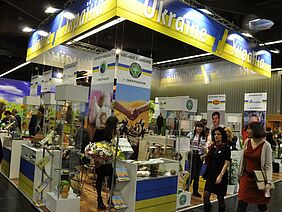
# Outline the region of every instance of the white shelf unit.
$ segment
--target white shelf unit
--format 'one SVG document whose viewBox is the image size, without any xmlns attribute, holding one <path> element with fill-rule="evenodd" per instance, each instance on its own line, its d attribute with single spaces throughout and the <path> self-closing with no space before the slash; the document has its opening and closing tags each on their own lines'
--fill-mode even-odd
<svg viewBox="0 0 282 212">
<path fill-rule="evenodd" d="M 3 152 L 3 160 L 1 166 L 1 172 L 9 178 L 12 179 L 17 178 L 15 179 L 19 178 L 20 163 L 21 153 L 21 145 L 24 144 L 28 144 L 31 142 L 27 140 L 20 140 L 4 139 Z"/>
<path fill-rule="evenodd" d="M 36 166 L 36 163 L 43 158 L 43 149 L 37 149 L 23 143 L 22 147 L 22 151 L 20 161 L 19 187 L 30 199 L 34 202 L 41 200 L 41 194 L 36 191 L 36 190 L 41 183 L 46 179 L 45 175 L 42 179 L 42 170 Z M 61 152 L 54 150 L 56 151 L 51 151 L 53 155 L 54 161 L 59 161 L 60 153 Z M 45 166 L 45 169 L 46 173 L 50 175 L 51 167 L 51 157 L 50 160 Z M 48 192 L 50 187 L 48 186 L 43 192 L 43 202 L 46 198 L 47 192 Z M 57 178 L 54 178 L 51 182 L 51 184 L 56 185 L 57 183 Z M 56 164 L 54 165 L 52 166 L 56 166 Z"/>
<path fill-rule="evenodd" d="M 114 190 L 113 194 L 122 196 L 127 206 L 127 208 L 119 210 L 120 211 L 130 212 L 135 211 L 141 212 L 150 211 L 175 211 L 177 203 L 177 191 L 178 181 L 179 163 L 178 161 L 160 158 L 166 162 L 159 164 L 159 170 L 164 170 L 168 171 L 172 170 L 176 170 L 176 174 L 171 176 L 148 177 L 144 178 L 137 178 L 137 164 L 129 163 L 125 161 L 121 161 L 117 162 L 117 167 L 123 166 L 127 168 L 130 181 L 126 182 L 117 183 Z"/>
</svg>

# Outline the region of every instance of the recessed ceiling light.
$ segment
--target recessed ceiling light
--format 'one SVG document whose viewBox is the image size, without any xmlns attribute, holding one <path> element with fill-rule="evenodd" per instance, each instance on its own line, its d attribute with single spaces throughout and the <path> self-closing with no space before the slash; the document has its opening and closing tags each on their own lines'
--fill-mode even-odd
<svg viewBox="0 0 282 212">
<path fill-rule="evenodd" d="M 63 17 L 65 17 L 67 19 L 71 20 L 75 18 L 75 15 L 72 13 L 67 11 L 63 13 Z"/>
<path fill-rule="evenodd" d="M 272 41 L 259 44 L 259 46 L 266 46 L 271 45 L 278 44 L 282 43 L 282 40 L 278 40 L 276 41 Z"/>
<path fill-rule="evenodd" d="M 61 72 L 58 72 L 56 75 L 57 78 L 62 79 L 63 75 Z"/>
<path fill-rule="evenodd" d="M 24 32 L 28 32 L 28 33 L 33 31 L 35 29 L 33 29 L 29 27 L 25 27 L 21 30 Z"/>
<path fill-rule="evenodd" d="M 280 54 L 280 50 L 276 49 L 270 49 L 269 51 L 275 54 Z"/>
<path fill-rule="evenodd" d="M 45 13 L 52 14 L 57 12 L 58 10 L 59 12 L 59 9 L 49 6 L 45 11 Z"/>
<path fill-rule="evenodd" d="M 266 30 L 270 28 L 274 25 L 274 22 L 270 20 L 266 19 L 265 19 L 255 18 L 257 19 L 250 20 L 248 23 L 248 25 L 249 29 L 253 30 L 260 31 Z"/>
<path fill-rule="evenodd" d="M 208 10 L 209 9 L 202 8 L 204 9 L 199 9 L 200 11 L 206 14 L 210 15 L 214 14 Z"/>
<path fill-rule="evenodd" d="M 70 41 L 69 40 L 66 44 L 66 45 L 70 45 L 74 43 Z"/>
<path fill-rule="evenodd" d="M 43 30 L 39 30 L 38 33 L 40 36 L 44 37 L 48 36 L 48 33 L 47 32 Z"/>
<path fill-rule="evenodd" d="M 249 33 L 248 32 L 245 32 L 241 33 L 241 34 L 246 37 L 250 38 L 254 37 Z"/>
</svg>

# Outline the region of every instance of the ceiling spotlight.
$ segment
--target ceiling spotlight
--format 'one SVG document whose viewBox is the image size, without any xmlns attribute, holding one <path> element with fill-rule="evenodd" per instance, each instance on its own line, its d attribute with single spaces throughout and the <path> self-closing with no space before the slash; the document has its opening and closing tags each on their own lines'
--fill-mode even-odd
<svg viewBox="0 0 282 212">
<path fill-rule="evenodd" d="M 61 72 L 58 72 L 56 75 L 57 78 L 62 79 L 63 75 Z"/>
<path fill-rule="evenodd" d="M 63 13 L 63 17 L 64 17 L 69 20 L 71 20 L 75 18 L 75 14 L 74 14 L 70 12 L 67 11 Z"/>
<path fill-rule="evenodd" d="M 269 51 L 272 53 L 276 54 L 280 54 L 280 50 L 276 49 L 270 49 Z"/>
<path fill-rule="evenodd" d="M 59 12 L 59 9 L 49 6 L 45 11 L 45 13 L 52 14 L 57 12 L 58 10 Z"/>
<path fill-rule="evenodd" d="M 33 31 L 35 30 L 29 27 L 25 27 L 21 30 L 24 32 L 28 32 L 28 33 Z"/>
<path fill-rule="evenodd" d="M 203 8 L 204 9 L 199 9 L 200 11 L 208 15 L 210 15 L 214 14 L 207 9 Z"/>
<path fill-rule="evenodd" d="M 47 32 L 43 30 L 39 30 L 38 32 L 38 36 L 39 35 L 43 37 L 45 37 L 49 35 L 48 32 Z"/>
<path fill-rule="evenodd" d="M 246 37 L 250 38 L 254 37 L 249 33 L 248 32 L 245 32 L 241 33 L 241 34 Z"/>
<path fill-rule="evenodd" d="M 265 30 L 271 28 L 274 24 L 274 22 L 270 20 L 266 19 L 262 19 L 256 18 L 257 19 L 250 20 L 248 23 L 248 25 L 249 29 L 259 31 Z"/>
<path fill-rule="evenodd" d="M 122 49 L 117 48 L 115 52 L 117 56 L 119 53 L 120 55 L 121 50 Z"/>
</svg>

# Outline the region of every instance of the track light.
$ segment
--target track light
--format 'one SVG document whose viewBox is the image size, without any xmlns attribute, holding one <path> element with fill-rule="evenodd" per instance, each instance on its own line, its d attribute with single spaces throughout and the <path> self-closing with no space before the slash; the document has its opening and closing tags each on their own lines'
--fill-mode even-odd
<svg viewBox="0 0 282 212">
<path fill-rule="evenodd" d="M 31 28 L 26 26 L 26 27 L 23 28 L 22 31 L 25 32 L 29 33 L 35 30 Z"/>
<path fill-rule="evenodd" d="M 26 62 L 21 64 L 14 68 L 10 70 L 5 72 L 6 73 L 1 74 L 0 77 L 2 77 L 6 75 L 19 69 L 31 63 L 32 62 L 28 61 Z"/>
<path fill-rule="evenodd" d="M 205 53 L 203 54 L 195 55 L 179 58 L 174 59 L 163 61 L 157 62 L 152 65 L 158 65 L 172 62 L 176 62 L 178 61 L 192 59 L 202 57 L 209 56 L 213 54 L 211 53 Z"/>
<path fill-rule="evenodd" d="M 45 37 L 49 35 L 48 32 L 47 32 L 43 30 L 39 30 L 38 32 L 38 36 L 39 35 L 43 37 Z"/>
<path fill-rule="evenodd" d="M 63 17 L 69 20 L 71 20 L 75 18 L 75 14 L 72 13 L 68 11 L 67 11 L 63 13 Z"/>
<path fill-rule="evenodd" d="M 45 11 L 45 13 L 52 14 L 57 12 L 58 10 L 59 12 L 59 9 L 49 6 Z"/>
</svg>

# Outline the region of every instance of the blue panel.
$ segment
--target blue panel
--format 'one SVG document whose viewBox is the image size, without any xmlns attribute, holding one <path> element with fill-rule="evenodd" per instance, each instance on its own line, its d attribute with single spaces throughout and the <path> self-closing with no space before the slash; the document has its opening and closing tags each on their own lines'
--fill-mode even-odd
<svg viewBox="0 0 282 212">
<path fill-rule="evenodd" d="M 155 198 L 168 195 L 175 194 L 177 193 L 177 185 L 178 179 L 176 175 L 175 177 L 161 178 L 159 178 L 147 180 L 138 181 L 137 183 L 136 196 L 136 201 L 144 200 L 148 199 Z"/>
<path fill-rule="evenodd" d="M 20 172 L 30 179 L 32 182 L 34 179 L 34 177 L 35 165 L 23 158 L 21 158 L 20 168 Z"/>
<path fill-rule="evenodd" d="M 11 150 L 7 149 L 8 148 L 3 147 L 3 159 L 4 159 L 8 162 L 10 163 L 11 159 Z"/>
</svg>

